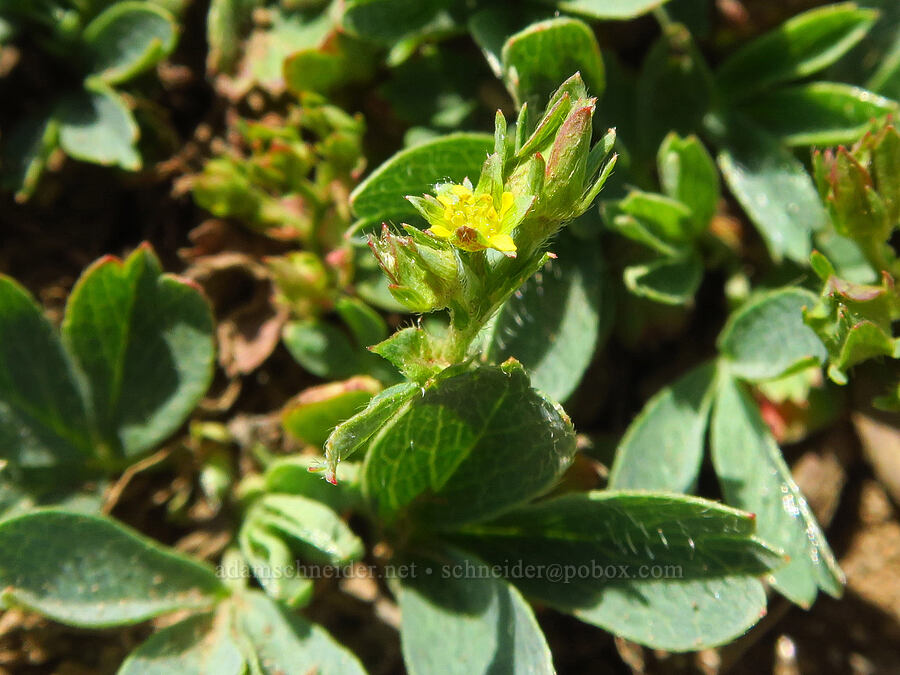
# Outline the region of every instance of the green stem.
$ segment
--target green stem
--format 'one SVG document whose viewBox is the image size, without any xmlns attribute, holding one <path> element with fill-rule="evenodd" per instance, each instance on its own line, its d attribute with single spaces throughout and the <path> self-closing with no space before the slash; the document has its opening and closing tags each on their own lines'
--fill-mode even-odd
<svg viewBox="0 0 900 675">
<path fill-rule="evenodd" d="M 672 26 L 675 22 L 671 18 L 667 11 L 664 7 L 660 6 L 652 10 L 654 17 L 663 29 L 664 31 Z"/>
</svg>

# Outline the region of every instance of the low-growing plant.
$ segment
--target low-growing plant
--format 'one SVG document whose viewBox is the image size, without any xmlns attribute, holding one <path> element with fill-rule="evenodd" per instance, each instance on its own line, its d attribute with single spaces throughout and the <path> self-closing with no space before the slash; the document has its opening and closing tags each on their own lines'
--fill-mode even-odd
<svg viewBox="0 0 900 675">
<path fill-rule="evenodd" d="M 496 666 L 508 671 L 553 672 L 550 651 L 522 594 L 643 643 L 678 651 L 726 642 L 759 620 L 766 597 L 757 577 L 785 565 L 783 554 L 754 536 L 756 517 L 706 500 L 669 493 L 621 490 L 582 492 L 555 487 L 575 455 L 575 436 L 571 421 L 559 404 L 532 387 L 524 367 L 512 358 L 498 366 L 480 363 L 478 337 L 503 303 L 554 256 L 545 247 L 557 230 L 589 208 L 616 164 L 611 133 L 592 144 L 593 100 L 575 75 L 553 95 L 544 114 L 530 125 L 521 115 L 515 134 L 508 134 L 503 114 L 497 115 L 493 147 L 476 182 L 438 183 L 434 195 L 407 197 L 430 225 L 426 233 L 406 226 L 400 234 L 386 229 L 369 240 L 397 299 L 416 312 L 448 311 L 448 325 L 441 334 L 417 326 L 402 329 L 373 349 L 396 365 L 408 380 L 374 396 L 364 410 L 336 427 L 326 442 L 324 467 L 283 460 L 241 491 L 248 508 L 238 539 L 241 554 L 269 595 L 294 607 L 309 601 L 312 584 L 307 578 L 277 575 L 299 556 L 315 564 L 344 565 L 363 556 L 364 545 L 333 510 L 355 509 L 368 518 L 394 552 L 389 564 L 400 566 L 393 585 L 403 616 L 401 631 L 404 658 L 411 673 L 453 668 L 470 674 Z M 162 630 L 136 651 L 122 668 L 147 661 L 156 664 L 187 650 L 199 661 L 246 663 L 263 648 L 249 625 L 263 609 L 284 620 L 278 604 L 240 588 L 228 591 L 207 571 L 157 550 L 135 571 L 136 585 L 170 582 L 149 601 L 129 602 L 134 584 L 106 584 L 87 620 L 82 598 L 96 574 L 116 574 L 115 557 L 146 542 L 110 523 L 51 511 L 11 519 L 0 525 L 0 543 L 21 550 L 2 566 L 6 604 L 26 606 L 75 625 L 124 624 L 176 609 L 218 609 L 191 619 L 191 640 L 172 643 L 185 627 Z M 80 542 L 95 536 L 109 553 L 100 560 L 76 548 L 43 558 L 44 570 L 29 563 L 38 552 L 17 543 L 32 528 L 59 528 L 58 519 L 75 519 L 66 531 L 84 530 Z M 270 624 L 268 630 L 285 635 L 304 665 L 312 645 L 299 645 L 296 632 L 317 635 L 311 628 Z M 344 655 L 313 651 L 318 669 L 342 671 L 358 667 Z M 79 560 L 79 579 L 68 578 L 64 595 L 46 580 L 64 569 L 73 555 Z M 722 378 L 720 405 L 746 410 L 732 379 Z M 693 392 L 706 402 L 714 369 L 706 368 Z M 320 468 L 337 492 L 324 494 L 309 469 Z M 376 173 L 355 195 L 360 200 L 390 173 Z M 742 438 L 752 438 L 760 423 L 748 413 Z M 365 451 L 362 466 L 338 464 Z M 761 438 L 772 462 L 781 459 Z M 809 552 L 796 562 L 811 565 Z M 465 649 L 465 663 L 452 658 Z M 827 547 L 815 551 L 826 562 Z"/>
<path fill-rule="evenodd" d="M 812 9 L 733 49 L 727 30 L 705 35 L 701 4 L 644 0 L 211 0 L 205 26 L 214 106 L 181 157 L 212 150 L 201 172 L 184 178 L 196 204 L 216 216 L 185 254 L 190 276 L 217 257 L 253 266 L 265 309 L 282 336 L 268 329 L 265 354 L 226 374 L 226 393 L 200 401 L 213 381 L 216 327 L 209 303 L 192 283 L 166 274 L 150 246 L 88 266 L 72 289 L 58 330 L 22 284 L 0 275 L 0 609 L 32 612 L 83 631 L 138 626 L 143 643 L 122 639 L 120 673 L 363 673 L 356 625 L 327 591 L 377 598 L 365 615 L 397 627 L 400 647 L 381 650 L 408 673 L 554 673 L 568 654 L 549 651 L 562 613 L 616 636 L 618 649 L 687 652 L 728 644 L 759 624 L 776 592 L 806 610 L 822 592 L 839 598 L 847 580 L 780 447 L 800 440 L 874 405 L 900 408 L 896 229 L 900 223 L 900 138 L 893 122 L 900 69 L 895 8 L 876 0 L 883 13 L 845 2 Z M 54 55 L 120 20 L 118 70 L 77 71 L 86 91 L 62 96 L 118 96 L 110 88 L 153 65 L 175 45 L 170 2 L 0 2 L 0 41 L 15 33 Z M 29 193 L 57 138 L 63 148 L 61 104 L 46 118 L 20 163 Z M 623 32 L 661 35 L 644 55 L 606 48 L 619 38 L 593 21 L 629 19 L 653 11 Z M 171 43 L 143 25 L 149 15 L 166 17 Z M 842 145 L 813 151 L 810 166 L 797 148 Z M 251 341 L 257 323 L 233 329 Z M 387 158 L 365 177 L 366 161 Z"/>
</svg>

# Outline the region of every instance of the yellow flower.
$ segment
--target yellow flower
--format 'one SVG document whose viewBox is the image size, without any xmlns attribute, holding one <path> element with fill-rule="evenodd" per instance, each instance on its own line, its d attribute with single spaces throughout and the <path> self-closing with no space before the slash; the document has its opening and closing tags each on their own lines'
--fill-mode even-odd
<svg viewBox="0 0 900 675">
<path fill-rule="evenodd" d="M 531 199 L 519 204 L 511 192 L 502 192 L 499 208 L 490 194 L 473 192 L 471 183 L 467 180 L 462 184 L 446 184 L 438 186 L 436 197 L 408 198 L 431 224 L 429 232 L 438 238 L 445 239 L 458 248 L 473 252 L 491 248 L 499 251 L 510 257 L 515 257 L 516 246 L 511 233 L 523 218 L 531 203 Z"/>
</svg>

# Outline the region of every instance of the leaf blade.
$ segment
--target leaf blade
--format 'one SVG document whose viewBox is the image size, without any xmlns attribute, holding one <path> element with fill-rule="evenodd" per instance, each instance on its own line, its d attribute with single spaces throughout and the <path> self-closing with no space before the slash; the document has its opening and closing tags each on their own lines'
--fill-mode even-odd
<svg viewBox="0 0 900 675">
<path fill-rule="evenodd" d="M 350 196 L 351 206 L 357 217 L 366 225 L 392 219 L 400 219 L 417 215 L 416 209 L 403 197 L 407 195 L 419 195 L 432 191 L 435 181 L 445 179 L 460 183 L 466 177 L 475 177 L 479 175 L 484 161 L 493 148 L 494 140 L 492 135 L 471 133 L 459 133 L 448 135 L 399 152 L 378 168 L 356 187 Z"/>
<path fill-rule="evenodd" d="M 688 493 L 695 487 L 702 459 L 716 373 L 715 363 L 707 363 L 689 372 L 670 386 L 664 388 L 650 399 L 630 425 L 617 450 L 609 478 L 609 488 L 618 490 L 641 489 Z"/>
<path fill-rule="evenodd" d="M 834 62 L 864 37 L 876 19 L 878 12 L 858 8 L 856 4 L 848 2 L 814 9 L 795 16 L 774 30 L 748 44 L 730 56 L 716 72 L 717 87 L 724 96 L 734 99 L 744 98 L 770 85 L 811 75 Z"/>
<path fill-rule="evenodd" d="M 6 606 L 22 606 L 69 625 L 98 628 L 134 623 L 181 609 L 203 609 L 217 602 L 228 593 L 212 570 L 192 559 L 168 549 L 107 518 L 47 509 L 12 518 L 0 524 L 0 586 L 4 587 L 1 597 Z"/>
<path fill-rule="evenodd" d="M 99 260 L 84 272 L 70 295 L 61 329 L 63 342 L 87 380 L 87 391 L 100 438 L 113 455 L 130 458 L 148 450 L 171 434 L 184 420 L 207 390 L 212 377 L 214 364 L 213 323 L 211 308 L 200 292 L 188 283 L 163 273 L 159 262 L 149 246 L 142 246 L 123 262 L 108 256 Z"/>
<path fill-rule="evenodd" d="M 844 579 L 821 530 L 793 479 L 752 398 L 731 377 L 721 377 L 713 413 L 711 437 L 712 458 L 724 494 L 729 503 L 756 513 L 760 537 L 772 545 L 781 547 L 790 557 L 790 563 L 772 577 L 775 587 L 792 601 L 803 606 L 811 606 L 819 588 L 836 597 L 841 595 Z"/>
</svg>

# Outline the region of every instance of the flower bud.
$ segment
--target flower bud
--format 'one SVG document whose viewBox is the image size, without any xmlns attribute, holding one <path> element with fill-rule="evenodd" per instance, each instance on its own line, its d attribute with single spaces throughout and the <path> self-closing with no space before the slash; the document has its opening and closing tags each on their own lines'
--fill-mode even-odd
<svg viewBox="0 0 900 675">
<path fill-rule="evenodd" d="M 900 165 L 900 135 L 892 124 L 886 124 L 879 129 L 870 131 L 851 149 L 840 147 L 835 151 L 816 152 L 813 158 L 814 172 L 818 188 L 828 208 L 835 227 L 839 234 L 868 244 L 879 244 L 888 240 L 900 217 L 900 180 L 897 176 L 897 169 Z"/>
<path fill-rule="evenodd" d="M 457 260 L 452 247 L 447 243 L 405 224 L 406 236 L 391 233 L 385 223 L 380 237 L 369 236 L 369 245 L 390 282 L 389 289 L 395 298 L 414 313 L 426 313 L 447 307 L 454 298 L 460 286 L 460 274 Z"/>
<path fill-rule="evenodd" d="M 596 99 L 589 99 L 577 104 L 557 131 L 546 166 L 544 183 L 541 198 L 543 211 L 550 217 L 569 218 L 572 211 L 580 201 L 585 189 L 585 176 L 592 135 L 592 122 Z"/>
</svg>

